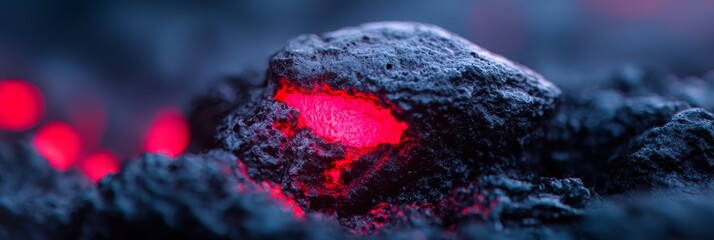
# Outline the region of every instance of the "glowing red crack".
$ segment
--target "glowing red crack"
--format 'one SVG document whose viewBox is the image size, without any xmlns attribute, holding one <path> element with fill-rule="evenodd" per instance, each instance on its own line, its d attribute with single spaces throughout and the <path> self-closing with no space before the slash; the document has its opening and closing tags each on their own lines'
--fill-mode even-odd
<svg viewBox="0 0 714 240">
<path fill-rule="evenodd" d="M 382 106 L 375 97 L 370 97 L 364 94 L 350 94 L 344 90 L 335 90 L 326 85 L 319 89 L 308 91 L 302 91 L 290 85 L 285 79 L 275 95 L 275 100 L 280 101 L 299 111 L 298 128 L 305 127 L 311 129 L 313 133 L 332 143 L 340 143 L 346 146 L 361 148 L 368 147 L 374 147 L 381 143 L 399 145 L 402 133 L 407 129 L 407 124 L 399 121 L 393 116 L 390 109 Z"/>
<path fill-rule="evenodd" d="M 334 89 L 325 84 L 314 89 L 303 89 L 293 86 L 286 77 L 279 80 L 280 87 L 275 94 L 274 99 L 285 103 L 299 112 L 297 128 L 308 128 L 316 135 L 331 143 L 338 143 L 348 147 L 345 158 L 334 162 L 335 166 L 324 173 L 329 182 L 335 185 L 340 184 L 340 176 L 345 170 L 350 168 L 351 164 L 380 144 L 398 145 L 401 141 L 402 133 L 408 128 L 407 124 L 396 119 L 389 108 L 384 106 L 377 97 L 361 93 L 350 93 L 346 90 Z M 283 128 L 277 128 L 284 133 L 289 132 Z"/>
</svg>

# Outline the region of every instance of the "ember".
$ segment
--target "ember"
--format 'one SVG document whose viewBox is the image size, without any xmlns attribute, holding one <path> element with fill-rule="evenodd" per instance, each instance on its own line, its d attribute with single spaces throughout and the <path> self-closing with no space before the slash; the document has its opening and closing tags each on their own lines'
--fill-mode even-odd
<svg viewBox="0 0 714 240">
<path fill-rule="evenodd" d="M 190 4 L 189 12 L 201 15 L 200 21 L 183 21 L 181 3 L 167 15 L 155 10 L 123 13 L 142 4 L 114 4 L 96 8 L 69 6 L 70 18 L 49 10 L 29 17 L 49 15 L 56 24 L 37 24 L 55 48 L 43 46 L 29 34 L 0 34 L 0 71 L 12 69 L 0 82 L 0 239 L 580 239 L 711 239 L 714 231 L 706 225 L 714 219 L 714 154 L 714 73 L 704 74 L 707 61 L 685 62 L 686 50 L 702 50 L 688 44 L 666 60 L 668 68 L 632 66 L 610 69 L 616 58 L 588 57 L 587 51 L 636 48 L 617 46 L 617 36 L 603 35 L 598 21 L 635 21 L 661 17 L 676 0 L 660 0 L 654 5 L 581 2 L 595 11 L 577 11 L 603 17 L 573 25 L 565 15 L 546 22 L 558 25 L 545 32 L 531 29 L 544 24 L 531 9 L 550 3 L 509 0 L 484 0 L 469 6 L 453 5 L 466 14 L 458 27 L 446 26 L 458 33 L 473 33 L 472 39 L 491 48 L 544 72 L 544 76 L 435 25 L 412 22 L 374 22 L 325 33 L 298 35 L 263 61 L 244 48 L 262 49 L 258 44 L 227 39 L 221 32 L 244 24 L 224 24 L 251 15 L 255 8 L 227 8 L 218 10 L 237 14 L 199 14 L 212 5 Z M 278 23 L 299 32 L 301 25 L 279 22 L 286 17 L 271 10 L 260 26 Z M 399 12 L 418 3 L 381 3 L 376 14 Z M 25 29 L 25 13 L 6 11 L 10 28 Z M 647 35 L 648 58 L 668 51 Z M 325 15 L 289 4 L 291 15 Z M 101 32 L 67 28 L 68 23 L 102 27 Z M 701 2 L 702 12 L 684 15 L 703 23 L 709 13 Z M 253 64 L 266 64 L 236 76 L 225 74 Z M 606 65 L 598 75 L 576 69 L 581 65 L 598 68 Z M 680 39 L 704 40 L 712 30 Z M 365 3 L 356 1 L 343 9 L 353 10 Z M 238 34 L 272 43 L 258 34 Z M 421 13 L 442 12 L 440 8 L 425 8 Z M 627 39 L 640 35 L 626 27 Z M 666 17 L 660 21 L 686 23 Z M 607 44 L 589 46 L 604 39 Z M 126 22 L 125 16 L 141 17 Z M 557 51 L 544 57 L 541 52 Z M 281 28 L 265 27 L 266 32 Z"/>
<path fill-rule="evenodd" d="M 390 108 L 384 108 L 376 97 L 367 95 L 363 93 L 351 94 L 343 90 L 335 90 L 326 85 L 316 89 L 304 90 L 291 85 L 288 79 L 283 78 L 279 81 L 281 85 L 274 96 L 275 100 L 283 102 L 299 111 L 297 128 L 307 128 L 328 142 L 341 144 L 347 147 L 345 158 L 335 161 L 333 168 L 326 170 L 325 174 L 329 185 L 335 187 L 341 184 L 340 177 L 350 165 L 364 155 L 370 152 L 379 144 L 385 144 L 398 145 L 401 140 L 402 134 L 407 128 L 407 124 L 399 121 L 393 116 Z M 291 132 L 295 130 L 287 130 Z"/>
</svg>

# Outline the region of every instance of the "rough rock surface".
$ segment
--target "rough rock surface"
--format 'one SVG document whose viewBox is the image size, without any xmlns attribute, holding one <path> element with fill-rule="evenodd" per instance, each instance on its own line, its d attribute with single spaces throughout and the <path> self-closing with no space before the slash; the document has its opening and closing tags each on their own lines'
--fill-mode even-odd
<svg viewBox="0 0 714 240">
<path fill-rule="evenodd" d="M 569 223 L 576 221 L 582 218 L 584 204 L 591 198 L 591 192 L 582 183 L 579 179 L 568 179 L 538 178 L 531 181 L 517 180 L 500 176 L 484 176 L 466 186 L 456 188 L 443 199 L 434 203 L 404 204 L 400 205 L 386 204 L 381 204 L 373 209 L 367 214 L 344 220 L 342 224 L 356 233 L 368 235 L 374 235 L 378 233 L 382 235 L 396 234 L 413 229 L 433 228 L 438 229 L 456 229 L 467 228 L 472 223 L 479 223 L 486 226 L 514 228 L 541 226 Z"/>
<path fill-rule="evenodd" d="M 652 128 L 665 124 L 672 116 L 689 107 L 687 103 L 656 96 L 627 96 L 617 90 L 609 89 L 590 89 L 580 93 L 566 94 L 563 105 L 558 113 L 549 124 L 546 131 L 546 140 L 535 146 L 535 151 L 541 154 L 542 161 L 541 167 L 545 169 L 544 173 L 553 176 L 578 176 L 590 184 L 601 181 L 608 181 L 602 179 L 602 171 L 607 168 L 611 159 L 617 157 L 627 151 L 630 144 L 640 135 Z"/>
<path fill-rule="evenodd" d="M 608 180 L 603 185 L 603 192 L 614 193 L 620 193 L 638 190 L 651 190 L 657 188 L 673 188 L 690 187 L 694 184 L 699 185 L 711 181 L 714 173 L 714 115 L 702 109 L 690 109 L 677 114 L 665 125 L 651 130 L 644 134 L 637 143 L 634 152 L 625 155 L 611 163 L 603 174 Z"/>
<path fill-rule="evenodd" d="M 57 236 L 64 236 L 67 231 L 66 227 L 69 223 L 72 210 L 82 194 L 93 191 L 90 182 L 75 171 L 60 173 L 51 168 L 46 160 L 33 151 L 29 145 L 24 143 L 16 144 L 0 144 L 0 239 L 47 239 Z"/>
<path fill-rule="evenodd" d="M 137 238 L 244 239 L 317 238 L 317 234 L 323 237 L 327 237 L 338 232 L 332 231 L 328 223 L 321 223 L 320 227 L 310 226 L 311 221 L 301 221 L 291 212 L 291 208 L 279 192 L 273 192 L 269 185 L 256 183 L 244 173 L 244 166 L 231 154 L 223 152 L 213 152 L 203 155 L 185 156 L 174 161 L 164 156 L 147 154 L 125 166 L 119 174 L 102 179 L 95 193 L 88 194 L 73 216 L 73 228 L 69 238 L 74 239 L 128 239 Z"/>
<path fill-rule="evenodd" d="M 531 71 L 492 54 L 435 26 L 407 23 L 374 23 L 324 34 L 300 36 L 274 55 L 266 75 L 246 75 L 220 82 L 210 94 L 198 100 L 190 121 L 195 129 L 194 149 L 205 153 L 181 156 L 174 160 L 158 155 L 147 154 L 125 164 L 120 173 L 103 178 L 95 188 L 73 170 L 58 173 L 26 145 L 0 145 L 0 239 L 188 239 L 559 239 L 712 239 L 711 222 L 714 218 L 713 192 L 714 117 L 710 100 L 714 77 L 678 79 L 658 71 L 627 68 L 614 76 L 593 82 L 581 79 L 563 93 Z M 375 122 L 403 129 L 395 139 L 393 134 L 368 146 L 354 146 L 354 138 L 379 136 Z M 336 138 L 310 124 L 317 120 L 330 119 L 328 131 L 349 120 L 346 132 Z M 353 117 L 365 113 L 379 113 L 382 119 Z M 309 116 L 312 104 L 319 107 L 319 116 Z M 373 111 L 360 111 L 353 107 L 370 105 Z M 338 112 L 338 121 L 325 117 Z M 291 102 L 287 93 L 302 98 Z M 343 104 L 335 108 L 326 99 Z M 217 143 L 210 140 L 217 128 Z"/>
<path fill-rule="evenodd" d="M 251 177 L 278 182 L 308 209 L 337 211 L 343 214 L 363 213 L 371 207 L 383 202 L 398 203 L 436 201 L 456 186 L 470 182 L 477 176 L 520 163 L 525 142 L 537 137 L 538 129 L 554 112 L 558 104 L 559 90 L 534 72 L 478 47 L 464 39 L 434 26 L 414 23 L 373 23 L 320 35 L 303 35 L 289 42 L 287 46 L 272 57 L 266 78 L 267 89 L 261 103 L 255 106 L 239 108 L 230 115 L 220 129 L 219 137 L 225 149 L 233 152 L 246 162 Z M 287 85 L 303 94 L 338 95 L 327 90 L 340 91 L 347 96 L 361 96 L 390 111 L 395 118 L 408 125 L 398 144 L 381 144 L 367 150 L 361 149 L 355 158 L 352 150 L 342 144 L 327 141 L 308 128 L 300 127 L 301 112 L 276 99 L 275 93 Z M 353 161 L 338 174 L 340 180 L 336 189 L 326 189 L 326 171 L 338 166 L 337 160 L 349 158 Z"/>
<path fill-rule="evenodd" d="M 209 92 L 198 97 L 192 102 L 192 107 L 189 121 L 191 129 L 191 150 L 199 151 L 218 148 L 222 145 L 216 142 L 215 137 L 218 126 L 222 124 L 223 119 L 231 112 L 240 107 L 248 105 L 255 102 L 255 98 L 261 95 L 265 86 L 260 86 L 264 79 L 263 75 L 257 72 L 245 72 L 240 75 L 223 79 L 210 88 Z"/>
</svg>

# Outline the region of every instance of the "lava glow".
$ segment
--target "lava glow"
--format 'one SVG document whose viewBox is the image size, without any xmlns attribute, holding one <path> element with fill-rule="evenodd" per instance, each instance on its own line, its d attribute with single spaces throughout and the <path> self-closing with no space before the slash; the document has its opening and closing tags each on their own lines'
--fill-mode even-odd
<svg viewBox="0 0 714 240">
<path fill-rule="evenodd" d="M 398 145 L 401 141 L 402 134 L 408 128 L 407 124 L 396 119 L 392 113 L 391 109 L 380 102 L 378 98 L 362 93 L 352 94 L 345 90 L 336 90 L 325 84 L 315 89 L 301 89 L 290 84 L 288 79 L 284 78 L 279 81 L 281 87 L 276 92 L 274 99 L 285 103 L 299 112 L 297 128 L 308 128 L 316 135 L 331 143 L 338 143 L 348 147 L 345 158 L 334 162 L 334 167 L 325 172 L 328 183 L 334 186 L 340 184 L 340 175 L 362 156 L 380 144 Z M 284 133 L 288 132 L 284 129 L 279 128 Z"/>
<path fill-rule="evenodd" d="M 81 149 L 81 139 L 79 134 L 75 128 L 68 124 L 63 122 L 51 122 L 42 126 L 35 135 L 32 141 L 33 146 L 40 154 L 46 158 L 51 166 L 60 171 L 65 171 L 72 167 Z"/>
<path fill-rule="evenodd" d="M 37 124 L 43 114 L 44 108 L 44 103 L 42 95 L 39 89 L 29 82 L 18 80 L 4 80 L 0 82 L 0 130 L 22 131 L 31 128 Z"/>
<path fill-rule="evenodd" d="M 340 143 L 346 146 L 361 148 L 368 147 L 374 147 L 381 143 L 399 145 L 402 133 L 407 129 L 407 124 L 399 121 L 392 115 L 391 110 L 380 105 L 376 99 L 363 94 L 351 95 L 346 90 L 334 90 L 325 84 L 321 89 L 310 92 L 303 91 L 284 83 L 274 96 L 275 100 L 283 102 L 300 112 L 298 123 L 298 128 L 305 127 L 310 129 L 317 135 L 332 143 Z M 286 83 L 287 79 L 280 82 Z"/>
<path fill-rule="evenodd" d="M 179 156 L 187 147 L 190 140 L 190 129 L 186 119 L 178 109 L 172 108 L 168 108 L 159 112 L 150 129 L 146 138 L 144 149 L 146 152 L 159 153 L 165 154 L 172 158 Z"/>
<path fill-rule="evenodd" d="M 80 164 L 80 168 L 89 179 L 96 183 L 103 177 L 108 174 L 113 173 L 117 173 L 119 170 L 119 164 L 117 158 L 113 153 L 109 151 L 103 150 L 90 155 L 83 159 Z"/>
</svg>

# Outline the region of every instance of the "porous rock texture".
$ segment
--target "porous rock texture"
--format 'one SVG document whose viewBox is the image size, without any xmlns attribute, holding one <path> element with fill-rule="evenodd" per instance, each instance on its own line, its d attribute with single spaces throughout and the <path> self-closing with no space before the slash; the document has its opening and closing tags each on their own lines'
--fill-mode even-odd
<svg viewBox="0 0 714 240">
<path fill-rule="evenodd" d="M 343 215 L 363 213 L 380 203 L 402 203 L 436 201 L 456 186 L 466 184 L 481 174 L 494 173 L 523 162 L 524 144 L 540 135 L 538 130 L 557 109 L 560 91 L 533 71 L 489 52 L 458 36 L 430 24 L 386 22 L 369 24 L 318 35 L 303 35 L 291 41 L 271 58 L 266 78 L 267 88 L 260 104 L 242 107 L 231 113 L 219 130 L 219 138 L 225 148 L 244 160 L 252 177 L 276 182 L 300 200 L 301 205 L 309 209 L 335 211 Z M 309 93 L 325 85 L 331 89 L 345 90 L 353 95 L 365 94 L 378 99 L 379 104 L 408 125 L 398 145 L 383 144 L 361 156 L 340 174 L 340 190 L 325 189 L 325 171 L 334 167 L 336 161 L 345 157 L 349 150 L 343 146 L 325 141 L 306 128 L 296 129 L 300 112 L 275 99 L 275 92 L 286 84 Z M 274 126 L 285 123 L 297 133 L 285 134 Z"/>
<path fill-rule="evenodd" d="M 183 155 L 174 160 L 162 155 L 146 154 L 125 163 L 119 173 L 102 178 L 96 187 L 74 170 L 59 174 L 26 144 L 0 145 L 0 239 L 504 239 L 711 239 L 713 215 L 712 153 L 714 149 L 714 119 L 705 90 L 714 77 L 680 79 L 650 70 L 626 69 L 596 82 L 576 78 L 585 88 L 559 90 L 533 72 L 490 53 L 450 33 L 433 26 L 413 23 L 374 23 L 324 34 L 299 36 L 271 58 L 268 73 L 227 78 L 210 93 L 197 100 L 191 121 L 196 135 L 192 146 L 203 153 Z M 359 149 L 359 157 L 350 158 L 355 148 L 323 138 L 304 125 L 303 112 L 274 96 L 288 85 L 298 93 L 359 98 L 374 103 L 408 126 L 399 140 Z M 325 172 L 347 158 L 355 161 L 340 169 L 340 192 L 329 186 Z M 207 140 L 215 133 L 217 141 Z"/>
<path fill-rule="evenodd" d="M 67 235 L 66 227 L 69 223 L 73 208 L 80 200 L 81 195 L 94 190 L 90 181 L 74 170 L 62 174 L 56 171 L 26 143 L 7 144 L 3 143 L 0 146 L 0 239 L 49 239 Z"/>
<path fill-rule="evenodd" d="M 147 154 L 123 167 L 121 173 L 104 178 L 99 184 L 96 192 L 86 194 L 73 215 L 71 230 L 68 236 L 72 239 L 177 239 L 231 239 L 334 238 L 340 233 L 331 225 L 324 222 L 317 226 L 310 226 L 317 223 L 310 219 L 300 219 L 294 213 L 289 199 L 283 197 L 282 193 L 274 191 L 268 183 L 256 183 L 245 174 L 245 166 L 230 153 L 215 151 L 200 155 L 189 155 L 173 160 L 161 155 Z"/>
<path fill-rule="evenodd" d="M 614 89 L 585 89 L 583 92 L 566 93 L 560 110 L 546 128 L 546 136 L 544 141 L 535 144 L 533 152 L 537 152 L 541 157 L 540 168 L 544 169 L 543 173 L 552 176 L 578 176 L 588 183 L 607 181 L 601 173 L 608 168 L 612 159 L 626 153 L 637 137 L 654 127 L 661 126 L 677 113 L 689 107 L 688 103 L 655 96 L 628 96 Z"/>
<path fill-rule="evenodd" d="M 622 193 L 637 190 L 649 190 L 667 188 L 690 188 L 711 182 L 714 171 L 714 115 L 702 109 L 695 108 L 681 112 L 673 117 L 668 123 L 663 126 L 652 129 L 642 136 L 637 142 L 634 152 L 622 156 L 612 162 L 603 174 L 610 181 L 604 181 L 602 192 Z"/>
</svg>

